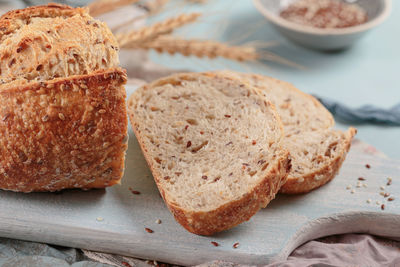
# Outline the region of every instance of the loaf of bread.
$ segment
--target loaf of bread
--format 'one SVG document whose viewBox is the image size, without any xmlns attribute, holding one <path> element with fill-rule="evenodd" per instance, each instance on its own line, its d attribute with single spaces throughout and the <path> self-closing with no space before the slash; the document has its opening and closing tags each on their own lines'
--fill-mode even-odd
<svg viewBox="0 0 400 267">
<path fill-rule="evenodd" d="M 290 164 L 288 153 L 282 146 L 281 141 L 283 136 L 282 125 L 274 108 L 259 91 L 237 80 L 220 74 L 204 73 L 195 74 L 190 73 L 171 76 L 154 82 L 139 89 L 133 93 L 128 102 L 128 111 L 132 126 L 163 199 L 178 222 L 190 232 L 202 235 L 209 235 L 232 227 L 248 219 L 273 199 L 280 188 L 285 183 Z"/>
<path fill-rule="evenodd" d="M 288 176 L 288 180 L 282 187 L 280 191 L 283 193 L 292 194 L 305 193 L 321 186 L 332 180 L 339 170 L 349 150 L 352 139 L 356 133 L 356 129 L 351 128 L 346 132 L 331 130 L 334 124 L 334 120 L 331 114 L 323 107 L 321 103 L 312 96 L 302 92 L 289 83 L 265 76 L 224 71 L 225 74 L 240 78 L 251 85 L 263 91 L 266 98 L 270 100 L 276 107 L 283 124 L 285 133 L 284 142 L 285 148 L 290 152 L 292 160 L 292 168 Z"/>
<path fill-rule="evenodd" d="M 8 12 L 0 18 L 0 105 L 0 189 L 25 192 L 38 191 L 55 191 L 67 188 L 100 188 L 113 185 L 119 182 L 123 173 L 125 152 L 127 148 L 127 117 L 125 101 L 126 94 L 123 86 L 126 81 L 126 73 L 118 67 L 118 46 L 112 34 L 106 25 L 90 17 L 84 9 L 53 4 Z"/>
</svg>

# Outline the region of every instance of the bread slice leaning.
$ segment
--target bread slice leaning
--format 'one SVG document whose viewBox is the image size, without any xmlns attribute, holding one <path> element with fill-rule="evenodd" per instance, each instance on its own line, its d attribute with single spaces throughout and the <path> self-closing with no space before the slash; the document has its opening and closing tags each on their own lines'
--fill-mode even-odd
<svg viewBox="0 0 400 267">
<path fill-rule="evenodd" d="M 170 76 L 145 86 L 133 93 L 128 102 L 128 113 L 135 133 L 164 201 L 179 223 L 189 231 L 196 234 L 208 235 L 228 229 L 249 219 L 261 208 L 266 206 L 275 196 L 279 189 L 285 183 L 290 164 L 287 150 L 282 149 L 281 141 L 283 134 L 282 125 L 272 104 L 263 97 L 260 92 L 236 79 L 219 74 L 206 73 L 190 73 Z"/>
<path fill-rule="evenodd" d="M 289 83 L 265 76 L 224 71 L 225 74 L 239 78 L 253 86 L 263 91 L 266 98 L 270 100 L 276 107 L 282 121 L 284 127 L 285 135 L 283 144 L 290 153 L 292 158 L 292 168 L 288 176 L 288 180 L 282 187 L 280 192 L 290 194 L 306 193 L 323 185 L 332 180 L 339 170 L 349 150 L 353 136 L 356 134 L 356 129 L 351 128 L 346 132 L 332 130 L 335 121 L 329 111 L 325 109 L 319 101 L 312 96 L 305 93 L 299 90 Z"/>
</svg>

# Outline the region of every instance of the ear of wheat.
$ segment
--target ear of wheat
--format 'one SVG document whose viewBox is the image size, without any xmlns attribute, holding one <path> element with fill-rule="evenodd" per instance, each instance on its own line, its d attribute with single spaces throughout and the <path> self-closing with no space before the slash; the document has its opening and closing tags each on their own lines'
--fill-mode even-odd
<svg viewBox="0 0 400 267">
<path fill-rule="evenodd" d="M 195 22 L 201 14 L 199 13 L 193 13 L 189 14 L 183 14 L 143 28 L 126 33 L 115 34 L 121 48 L 140 49 L 152 49 L 160 53 L 179 54 L 186 56 L 195 56 L 201 58 L 212 58 L 221 57 L 237 61 L 259 61 L 266 60 L 273 61 L 298 68 L 303 69 L 304 67 L 266 51 L 258 52 L 255 45 L 234 46 L 215 41 L 207 40 L 198 40 L 194 39 L 190 40 L 181 39 L 168 35 L 178 28 L 186 24 Z M 88 5 L 91 15 L 96 16 L 113 10 L 120 7 L 139 2 L 141 0 L 97 0 Z M 146 2 L 140 6 L 147 10 L 149 15 L 156 13 L 164 7 L 168 0 L 154 0 Z M 201 0 L 185 0 L 192 2 L 205 2 Z"/>
<path fill-rule="evenodd" d="M 160 36 L 159 38 L 145 42 L 136 43 L 127 45 L 126 48 L 145 49 L 153 49 L 160 53 L 166 52 L 170 54 L 174 54 L 179 53 L 185 56 L 195 56 L 201 58 L 206 57 L 212 59 L 217 57 L 221 57 L 238 61 L 253 61 L 258 60 L 259 56 L 255 48 L 244 46 L 230 46 L 226 44 L 214 41 L 204 40 L 188 40 L 180 39 L 170 36 Z"/>
<path fill-rule="evenodd" d="M 116 38 L 119 43 L 120 47 L 125 47 L 129 44 L 131 46 L 139 45 L 139 44 L 156 38 L 162 35 L 168 34 L 177 28 L 189 23 L 196 21 L 201 14 L 199 13 L 192 13 L 190 14 L 182 14 L 176 17 L 170 18 L 164 21 L 156 23 L 150 26 L 134 31 L 127 33 L 121 33 L 116 35 Z"/>
<path fill-rule="evenodd" d="M 169 1 L 170 0 L 155 0 L 151 1 L 147 1 L 141 5 L 148 13 L 148 15 L 154 15 L 160 12 L 165 6 Z"/>
<path fill-rule="evenodd" d="M 95 0 L 88 5 L 90 15 L 94 17 L 114 10 L 127 5 L 139 2 L 139 0 Z"/>
</svg>

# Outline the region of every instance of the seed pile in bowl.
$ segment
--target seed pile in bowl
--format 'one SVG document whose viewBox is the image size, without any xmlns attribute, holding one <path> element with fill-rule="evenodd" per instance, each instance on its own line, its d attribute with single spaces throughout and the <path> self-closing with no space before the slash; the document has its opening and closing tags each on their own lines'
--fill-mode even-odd
<svg viewBox="0 0 400 267">
<path fill-rule="evenodd" d="M 290 5 L 280 13 L 281 17 L 289 21 L 299 24 L 317 28 L 344 28 L 359 25 L 367 22 L 368 18 L 366 11 L 363 8 L 356 4 L 350 4 L 337 0 L 299 0 Z"/>
</svg>

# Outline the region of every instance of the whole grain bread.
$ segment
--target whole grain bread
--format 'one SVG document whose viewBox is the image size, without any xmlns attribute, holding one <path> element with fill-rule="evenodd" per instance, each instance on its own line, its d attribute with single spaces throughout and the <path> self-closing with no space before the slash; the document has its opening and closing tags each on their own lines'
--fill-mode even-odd
<svg viewBox="0 0 400 267">
<path fill-rule="evenodd" d="M 272 102 L 276 107 L 283 124 L 285 133 L 284 142 L 285 148 L 290 152 L 292 159 L 292 168 L 288 176 L 288 181 L 281 188 L 282 193 L 292 194 L 305 193 L 321 186 L 332 180 L 339 170 L 349 150 L 353 136 L 356 134 L 356 129 L 351 128 L 346 132 L 331 130 L 334 124 L 334 120 L 332 116 L 319 101 L 312 96 L 301 91 L 289 83 L 265 76 L 224 71 L 223 73 L 242 79 L 246 82 L 264 92 L 264 96 Z"/>
<path fill-rule="evenodd" d="M 188 73 L 175 75 L 156 81 L 137 90 L 128 100 L 128 111 L 132 126 L 163 199 L 178 222 L 190 232 L 202 235 L 209 235 L 232 227 L 248 219 L 273 199 L 281 186 L 285 183 L 290 164 L 288 152 L 282 148 L 281 142 L 283 134 L 281 123 L 272 104 L 263 97 L 259 91 L 235 79 L 218 74 L 204 73 Z"/>
<path fill-rule="evenodd" d="M 117 48 L 110 47 L 116 43 L 109 30 L 105 25 L 92 19 L 83 9 L 53 4 L 8 12 L 0 18 L 0 55 L 2 59 L 0 66 L 0 189 L 25 192 L 40 191 L 55 191 L 67 188 L 101 188 L 118 183 L 123 175 L 125 152 L 127 148 L 127 114 L 125 100 L 126 94 L 123 86 L 126 81 L 126 73 L 118 67 Z"/>
</svg>

